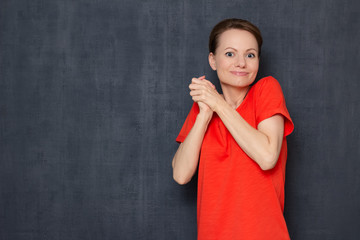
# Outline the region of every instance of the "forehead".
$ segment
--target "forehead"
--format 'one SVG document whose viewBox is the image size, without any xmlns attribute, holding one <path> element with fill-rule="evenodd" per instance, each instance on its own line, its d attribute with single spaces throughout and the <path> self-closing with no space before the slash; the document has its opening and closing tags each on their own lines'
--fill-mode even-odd
<svg viewBox="0 0 360 240">
<path fill-rule="evenodd" d="M 222 33 L 219 37 L 218 44 L 218 48 L 223 49 L 230 47 L 237 49 L 246 49 L 253 48 L 257 50 L 258 50 L 258 44 L 256 39 L 253 34 L 247 31 L 238 29 L 231 29 Z"/>
</svg>

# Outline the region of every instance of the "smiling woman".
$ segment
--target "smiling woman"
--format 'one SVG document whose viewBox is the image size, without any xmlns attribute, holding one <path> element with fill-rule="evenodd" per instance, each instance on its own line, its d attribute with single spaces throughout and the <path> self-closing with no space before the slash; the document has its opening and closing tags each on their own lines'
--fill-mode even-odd
<svg viewBox="0 0 360 240">
<path fill-rule="evenodd" d="M 172 161 L 174 179 L 180 184 L 188 183 L 198 168 L 199 173 L 197 211 L 198 239 L 289 239 L 287 228 L 283 215 L 284 205 L 284 185 L 287 150 L 286 138 L 293 130 L 294 126 L 287 110 L 284 97 L 279 83 L 272 77 L 263 78 L 253 85 L 258 71 L 262 40 L 260 32 L 257 27 L 247 21 L 239 19 L 227 19 L 217 24 L 210 35 L 209 48 L 209 63 L 211 68 L 217 72 L 223 94 L 219 94 L 212 83 L 203 76 L 198 78 L 193 78 L 189 87 L 194 104 L 176 140 L 180 143 L 179 147 Z"/>
<path fill-rule="evenodd" d="M 259 50 L 256 38 L 248 31 L 236 29 L 230 29 L 220 35 L 219 40 L 219 44 L 215 55 L 214 53 L 210 52 L 209 57 L 209 62 L 212 69 L 216 70 L 225 96 L 229 96 L 231 95 L 224 93 L 228 91 L 237 90 L 242 93 L 232 95 L 235 97 L 240 99 L 232 99 L 236 102 L 231 103 L 235 108 L 239 105 L 241 97 L 249 89 L 249 85 L 253 83 L 257 74 L 259 66 L 259 58 L 258 54 Z"/>
</svg>

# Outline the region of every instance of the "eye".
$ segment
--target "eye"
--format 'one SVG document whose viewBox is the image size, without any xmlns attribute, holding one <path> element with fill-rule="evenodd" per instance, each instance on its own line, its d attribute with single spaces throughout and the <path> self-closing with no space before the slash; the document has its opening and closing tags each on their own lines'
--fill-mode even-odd
<svg viewBox="0 0 360 240">
<path fill-rule="evenodd" d="M 255 58 L 255 54 L 251 53 L 250 53 L 246 55 L 248 56 L 246 57 L 251 58 Z"/>
<path fill-rule="evenodd" d="M 234 53 L 232 52 L 228 52 L 224 54 L 229 57 L 233 57 L 234 55 Z"/>
</svg>

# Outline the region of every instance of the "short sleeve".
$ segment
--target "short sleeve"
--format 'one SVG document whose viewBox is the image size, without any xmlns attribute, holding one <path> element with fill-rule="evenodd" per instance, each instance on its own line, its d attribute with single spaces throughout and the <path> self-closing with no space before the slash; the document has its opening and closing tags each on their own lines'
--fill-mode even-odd
<svg viewBox="0 0 360 240">
<path fill-rule="evenodd" d="M 258 83 L 258 90 L 256 96 L 256 124 L 257 126 L 260 122 L 277 114 L 281 114 L 284 118 L 285 122 L 284 129 L 284 135 L 285 137 L 292 133 L 294 129 L 294 125 L 292 120 L 287 109 L 284 96 L 280 85 L 276 79 L 270 76 L 260 80 Z"/>
<path fill-rule="evenodd" d="M 176 140 L 178 143 L 182 143 L 185 139 L 189 133 L 193 126 L 196 120 L 196 118 L 199 112 L 199 108 L 197 103 L 194 102 L 190 111 L 185 121 L 179 134 L 176 139 Z"/>
</svg>

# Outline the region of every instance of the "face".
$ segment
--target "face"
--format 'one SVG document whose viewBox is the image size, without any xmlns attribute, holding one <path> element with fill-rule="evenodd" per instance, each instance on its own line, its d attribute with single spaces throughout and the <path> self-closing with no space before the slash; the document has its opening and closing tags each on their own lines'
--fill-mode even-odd
<svg viewBox="0 0 360 240">
<path fill-rule="evenodd" d="M 216 71 L 222 87 L 229 86 L 241 88 L 246 87 L 253 83 L 257 74 L 259 65 L 259 59 L 258 52 L 259 54 L 258 44 L 255 37 L 248 31 L 236 29 L 231 29 L 222 33 L 219 37 L 217 49 L 215 54 L 211 53 L 209 55 L 209 62 L 212 69 Z"/>
</svg>

